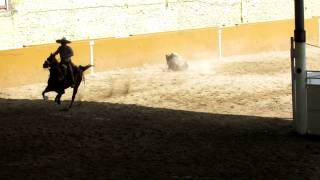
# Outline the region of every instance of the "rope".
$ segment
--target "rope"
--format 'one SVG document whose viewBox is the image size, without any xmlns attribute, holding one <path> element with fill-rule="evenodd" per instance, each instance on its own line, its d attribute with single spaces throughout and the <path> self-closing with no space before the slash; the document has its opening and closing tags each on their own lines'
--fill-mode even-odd
<svg viewBox="0 0 320 180">
<path fill-rule="evenodd" d="M 313 47 L 320 48 L 320 46 L 308 43 L 305 44 Z"/>
</svg>

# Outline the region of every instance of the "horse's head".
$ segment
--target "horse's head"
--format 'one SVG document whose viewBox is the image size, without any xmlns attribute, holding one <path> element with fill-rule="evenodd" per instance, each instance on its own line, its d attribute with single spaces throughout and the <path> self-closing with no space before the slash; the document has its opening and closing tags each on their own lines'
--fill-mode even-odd
<svg viewBox="0 0 320 180">
<path fill-rule="evenodd" d="M 56 60 L 54 55 L 51 53 L 49 57 L 44 61 L 43 68 L 48 68 L 52 66 L 53 64 L 57 63 L 57 60 Z"/>
</svg>

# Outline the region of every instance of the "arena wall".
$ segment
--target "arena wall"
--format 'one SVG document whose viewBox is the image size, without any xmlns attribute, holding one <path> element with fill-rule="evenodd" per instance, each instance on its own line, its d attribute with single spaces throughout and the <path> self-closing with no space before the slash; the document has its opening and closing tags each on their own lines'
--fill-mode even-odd
<svg viewBox="0 0 320 180">
<path fill-rule="evenodd" d="M 113 69 L 133 67 L 151 64 L 165 64 L 165 53 L 176 52 L 180 54 L 188 60 L 201 60 L 206 59 L 219 60 L 220 47 L 223 57 L 272 51 L 278 51 L 289 50 L 290 38 L 293 34 L 294 26 L 293 20 L 283 20 L 274 22 L 260 23 L 255 23 L 231 27 L 221 28 L 221 46 L 219 47 L 219 28 L 210 28 L 194 29 L 132 36 L 125 38 L 117 38 L 95 39 L 94 52 L 94 56 L 95 72 L 99 72 Z M 42 65 L 44 61 L 49 54 L 57 49 L 58 44 L 47 44 L 43 45 L 31 46 L 20 49 L 0 51 L 0 88 L 47 81 L 48 71 L 42 69 Z M 75 52 L 73 60 L 76 64 L 80 64 L 84 65 L 90 63 L 90 56 L 89 41 L 74 41 L 71 45 Z M 319 18 L 306 19 L 307 39 L 308 43 L 318 44 L 319 40 Z"/>
<path fill-rule="evenodd" d="M 235 55 L 244 54 L 252 54 L 261 52 L 276 51 L 282 51 L 290 49 L 290 37 L 293 37 L 294 27 L 294 20 L 281 20 L 271 22 L 259 23 L 245 24 L 233 27 L 229 27 L 222 29 L 222 53 L 224 57 Z M 307 33 L 307 42 L 313 44 L 318 45 L 319 39 L 319 18 L 316 17 L 306 20 L 305 25 Z"/>
<path fill-rule="evenodd" d="M 122 38 L 118 39 L 116 38 L 103 40 L 96 40 L 94 48 L 94 57 L 96 68 L 99 71 L 107 70 L 111 68 L 118 68 L 131 67 L 152 64 L 166 64 L 165 56 L 167 53 L 174 52 L 178 53 L 188 60 L 196 60 L 208 58 L 213 58 L 218 56 L 218 36 L 216 28 L 206 28 L 204 29 L 200 29 L 151 34 L 134 36 L 127 38 Z"/>
<path fill-rule="evenodd" d="M 94 51 L 94 56 L 95 72 L 104 71 L 112 69 L 135 67 L 150 64 L 163 64 L 166 62 L 165 57 L 165 53 L 176 52 L 189 60 L 194 60 L 217 57 L 218 41 L 217 29 L 213 28 L 207 28 L 205 29 L 200 29 L 161 33 L 133 36 L 126 38 L 119 38 L 99 39 L 95 40 Z M 48 77 L 48 71 L 41 68 L 42 64 L 49 54 L 57 49 L 57 44 L 42 45 L 32 46 L 20 49 L 0 51 L 0 88 L 29 84 L 32 83 L 45 82 Z M 85 65 L 90 63 L 90 56 L 89 41 L 76 41 L 69 45 L 74 49 L 75 55 L 73 58 L 73 63 Z"/>
</svg>

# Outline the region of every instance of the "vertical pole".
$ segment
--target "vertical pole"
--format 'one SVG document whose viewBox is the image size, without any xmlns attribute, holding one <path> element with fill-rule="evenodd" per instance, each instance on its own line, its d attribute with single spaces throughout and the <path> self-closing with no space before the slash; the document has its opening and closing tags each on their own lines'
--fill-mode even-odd
<svg viewBox="0 0 320 180">
<path fill-rule="evenodd" d="M 320 18 L 318 16 L 318 46 L 320 46 Z"/>
<path fill-rule="evenodd" d="M 306 72 L 305 51 L 306 33 L 304 29 L 304 0 L 295 0 L 295 29 L 294 33 L 295 41 L 295 62 L 296 68 L 295 66 L 296 88 L 296 117 L 294 121 L 294 125 L 296 130 L 299 134 L 307 134 L 307 110 L 306 77 Z"/>
<path fill-rule="evenodd" d="M 295 52 L 294 47 L 294 39 L 295 38 L 291 37 L 290 42 L 291 46 L 290 50 L 291 64 L 291 73 L 292 89 L 292 113 L 293 120 L 295 123 L 296 115 L 296 88 L 295 71 L 295 63 L 294 50 Z"/>
<path fill-rule="evenodd" d="M 219 48 L 218 46 L 219 50 L 219 61 L 222 57 L 222 29 L 219 29 L 218 32 L 218 41 L 219 45 L 218 43 Z"/>
<path fill-rule="evenodd" d="M 94 40 L 90 40 L 89 44 L 90 46 L 90 64 L 93 65 L 94 65 L 94 55 L 93 52 L 94 54 L 93 48 L 94 44 Z M 94 74 L 94 67 L 91 67 L 91 74 Z"/>
</svg>

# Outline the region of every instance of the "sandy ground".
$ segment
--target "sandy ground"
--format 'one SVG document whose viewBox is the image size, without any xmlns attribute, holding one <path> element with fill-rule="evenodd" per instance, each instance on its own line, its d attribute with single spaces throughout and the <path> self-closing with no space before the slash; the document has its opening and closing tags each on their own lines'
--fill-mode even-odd
<svg viewBox="0 0 320 180">
<path fill-rule="evenodd" d="M 86 75 L 86 82 L 82 84 L 74 108 L 68 111 L 62 111 L 63 107 L 68 105 L 71 94 L 70 90 L 63 97 L 63 105 L 59 107 L 51 101 L 42 101 L 41 92 L 45 87 L 45 83 L 4 89 L 0 89 L 0 175 L 1 179 L 103 179 L 107 178 L 124 179 L 241 179 L 320 179 L 320 145 L 318 137 L 302 137 L 295 134 L 291 126 L 291 85 L 289 52 L 270 53 L 191 62 L 189 71 L 173 72 L 167 70 L 165 65 L 147 66 Z M 308 49 L 308 70 L 320 70 L 320 51 L 316 49 Z M 54 99 L 55 93 L 49 93 L 50 100 Z"/>
</svg>

